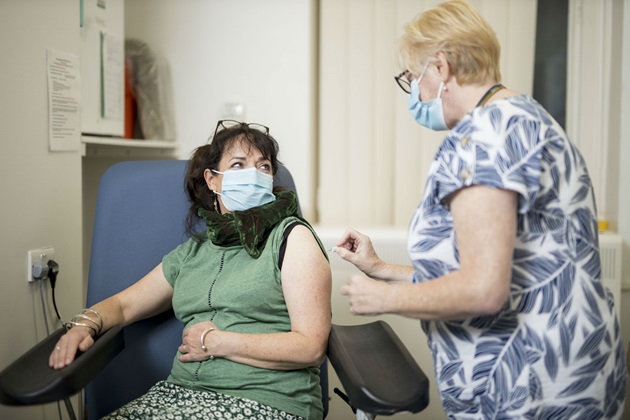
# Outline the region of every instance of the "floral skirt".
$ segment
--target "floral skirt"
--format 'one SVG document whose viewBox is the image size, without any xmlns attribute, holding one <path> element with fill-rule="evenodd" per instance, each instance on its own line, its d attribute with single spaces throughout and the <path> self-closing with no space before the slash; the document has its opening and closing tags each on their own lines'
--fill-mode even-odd
<svg viewBox="0 0 630 420">
<path fill-rule="evenodd" d="M 304 420 L 303 418 L 251 400 L 226 395 L 210 391 L 194 391 L 162 380 L 155 385 L 144 395 L 109 414 L 103 418 L 109 420 L 132 419 L 162 419 L 177 420 L 200 419 L 251 419 L 270 420 L 274 419 L 291 420 Z"/>
</svg>

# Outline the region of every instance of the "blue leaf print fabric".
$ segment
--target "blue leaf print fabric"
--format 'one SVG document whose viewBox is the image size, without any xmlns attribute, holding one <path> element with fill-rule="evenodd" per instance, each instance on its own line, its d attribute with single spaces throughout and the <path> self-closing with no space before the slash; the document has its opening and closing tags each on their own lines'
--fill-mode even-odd
<svg viewBox="0 0 630 420">
<path fill-rule="evenodd" d="M 476 109 L 465 116 L 443 141 L 431 167 L 423 199 L 411 220 L 408 247 L 414 270 L 414 282 L 427 282 L 459 268 L 459 257 L 452 218 L 444 199 L 461 188 L 473 185 L 485 185 L 513 191 L 518 195 L 517 233 L 513 258 L 512 280 L 508 300 L 499 314 L 455 321 L 422 321 L 434 360 L 435 373 L 443 406 L 450 419 L 584 419 L 619 418 L 623 410 L 627 372 L 625 356 L 612 296 L 601 281 L 595 201 L 592 186 L 583 158 L 557 123 L 537 102 L 527 95 L 517 95 Z"/>
</svg>

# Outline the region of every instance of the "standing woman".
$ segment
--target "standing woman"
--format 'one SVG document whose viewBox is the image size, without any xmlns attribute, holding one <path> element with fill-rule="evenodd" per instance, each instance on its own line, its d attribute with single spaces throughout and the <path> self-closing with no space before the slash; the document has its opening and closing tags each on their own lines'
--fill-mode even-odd
<svg viewBox="0 0 630 420">
<path fill-rule="evenodd" d="M 336 252 L 370 277 L 352 275 L 340 291 L 347 296 L 352 313 L 361 315 L 391 313 L 422 320 L 434 361 L 435 374 L 445 413 L 452 419 L 510 418 L 567 419 L 619 418 L 623 410 L 627 372 L 624 351 L 612 295 L 601 282 L 596 209 L 593 188 L 583 159 L 562 128 L 543 107 L 530 97 L 501 86 L 499 66 L 500 47 L 494 31 L 466 1 L 454 0 L 438 4 L 406 25 L 399 50 L 406 71 L 395 78 L 409 96 L 409 109 L 419 124 L 435 130 L 450 130 L 439 147 L 429 173 L 424 196 L 411 221 L 407 246 L 413 267 L 388 265 L 377 256 L 368 237 L 349 228 L 338 242 Z"/>
</svg>

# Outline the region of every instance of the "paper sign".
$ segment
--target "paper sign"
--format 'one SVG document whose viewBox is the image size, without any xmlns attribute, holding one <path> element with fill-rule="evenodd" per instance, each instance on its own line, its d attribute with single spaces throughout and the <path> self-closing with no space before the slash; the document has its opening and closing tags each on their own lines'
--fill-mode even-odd
<svg viewBox="0 0 630 420">
<path fill-rule="evenodd" d="M 49 130 L 49 146 L 51 151 L 79 151 L 81 130 L 80 105 L 80 97 L 81 87 L 77 56 L 48 49 L 47 54 Z"/>
</svg>

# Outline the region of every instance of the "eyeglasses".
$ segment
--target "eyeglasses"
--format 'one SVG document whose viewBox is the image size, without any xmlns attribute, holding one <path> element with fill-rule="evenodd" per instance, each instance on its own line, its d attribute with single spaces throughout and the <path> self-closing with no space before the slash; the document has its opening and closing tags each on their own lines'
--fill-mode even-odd
<svg viewBox="0 0 630 420">
<path fill-rule="evenodd" d="M 395 80 L 400 88 L 406 93 L 409 94 L 411 93 L 411 88 L 410 83 L 408 80 L 406 76 L 410 74 L 408 70 L 404 70 L 404 71 L 399 74 L 400 75 L 395 76 Z"/>
<path fill-rule="evenodd" d="M 410 83 L 407 77 L 412 74 L 407 70 L 405 70 L 394 78 L 403 91 L 410 95 L 411 89 Z M 428 67 L 431 62 L 429 60 L 425 65 L 418 79 L 418 85 L 419 85 L 424 76 L 426 71 Z"/>
<path fill-rule="evenodd" d="M 269 135 L 269 128 L 261 124 L 255 123 L 247 123 L 234 120 L 219 120 L 215 129 L 213 136 L 213 139 L 217 133 L 223 129 L 228 129 L 237 127 L 250 129 L 254 129 L 264 133 L 265 135 Z"/>
</svg>

